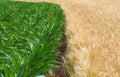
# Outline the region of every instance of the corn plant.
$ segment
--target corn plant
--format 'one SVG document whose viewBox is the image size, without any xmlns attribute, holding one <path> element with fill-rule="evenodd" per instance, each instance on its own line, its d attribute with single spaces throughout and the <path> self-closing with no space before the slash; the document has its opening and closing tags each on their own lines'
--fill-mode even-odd
<svg viewBox="0 0 120 77">
<path fill-rule="evenodd" d="M 57 60 L 56 62 L 56 57 L 60 55 L 59 54 L 55 52 L 56 47 L 60 45 L 61 44 L 60 40 L 62 36 L 62 31 L 61 31 L 64 25 L 64 19 L 63 12 L 59 6 L 55 4 L 48 3 L 42 2 L 37 3 L 25 2 L 14 1 L 10 1 L 2 0 L 4 1 L 0 1 L 0 77 L 34 77 L 42 75 L 45 75 L 48 71 L 52 70 L 52 73 L 54 68 L 59 68 L 59 64 L 60 64 Z"/>
</svg>

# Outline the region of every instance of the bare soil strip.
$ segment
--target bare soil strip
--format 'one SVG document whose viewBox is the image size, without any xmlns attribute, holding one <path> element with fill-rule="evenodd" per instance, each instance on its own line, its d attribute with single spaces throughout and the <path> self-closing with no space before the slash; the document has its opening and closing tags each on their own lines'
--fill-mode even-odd
<svg viewBox="0 0 120 77">
<path fill-rule="evenodd" d="M 64 11 L 66 18 L 66 29 L 65 34 L 67 38 L 68 43 L 65 58 L 66 68 L 67 68 L 70 75 L 70 77 L 120 77 L 120 21 L 120 0 L 23 0 L 26 1 L 30 1 L 37 2 L 42 1 L 56 3 L 60 5 Z"/>
</svg>

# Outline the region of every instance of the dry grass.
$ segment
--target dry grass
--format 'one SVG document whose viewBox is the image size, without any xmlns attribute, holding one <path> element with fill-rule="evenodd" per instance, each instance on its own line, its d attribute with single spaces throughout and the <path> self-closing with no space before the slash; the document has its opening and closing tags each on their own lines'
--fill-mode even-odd
<svg viewBox="0 0 120 77">
<path fill-rule="evenodd" d="M 65 63 L 67 64 L 67 68 L 69 68 L 70 76 L 71 77 L 120 77 L 120 34 L 120 2 L 119 0 L 35 0 L 37 1 L 47 1 L 56 3 L 60 4 L 63 9 L 66 16 L 67 23 L 66 30 L 66 34 L 68 42 L 67 50 L 65 60 L 66 60 Z M 29 1 L 31 0 L 27 0 Z"/>
</svg>

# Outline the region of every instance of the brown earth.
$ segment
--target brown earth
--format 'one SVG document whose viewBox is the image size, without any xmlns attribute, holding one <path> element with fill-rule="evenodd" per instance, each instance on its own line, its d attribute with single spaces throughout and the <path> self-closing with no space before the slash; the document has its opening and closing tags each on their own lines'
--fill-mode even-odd
<svg viewBox="0 0 120 77">
<path fill-rule="evenodd" d="M 67 37 L 68 44 L 66 53 L 68 53 L 65 56 L 65 63 L 68 73 L 69 71 L 70 77 L 120 77 L 120 34 L 120 0 L 23 0 L 26 1 L 32 1 L 36 2 L 43 1 L 55 3 L 59 4 L 62 8 L 66 17 L 66 29 L 65 34 Z"/>
</svg>

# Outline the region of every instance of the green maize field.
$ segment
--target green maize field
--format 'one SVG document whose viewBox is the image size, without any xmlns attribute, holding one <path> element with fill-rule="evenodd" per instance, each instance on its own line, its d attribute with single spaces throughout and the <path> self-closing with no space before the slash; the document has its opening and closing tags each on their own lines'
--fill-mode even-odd
<svg viewBox="0 0 120 77">
<path fill-rule="evenodd" d="M 36 77 L 41 75 L 45 75 L 48 71 L 49 72 L 54 74 L 54 70 L 55 68 L 59 68 L 60 62 L 55 59 L 59 56 L 59 53 L 55 52 L 56 48 L 62 44 L 61 40 L 60 42 L 63 33 L 62 30 L 64 27 L 64 17 L 62 9 L 58 5 L 49 3 L 42 2 L 34 3 L 30 2 L 26 2 L 12 1 L 11 1 L 4 0 L 0 1 L 0 77 Z"/>
</svg>

